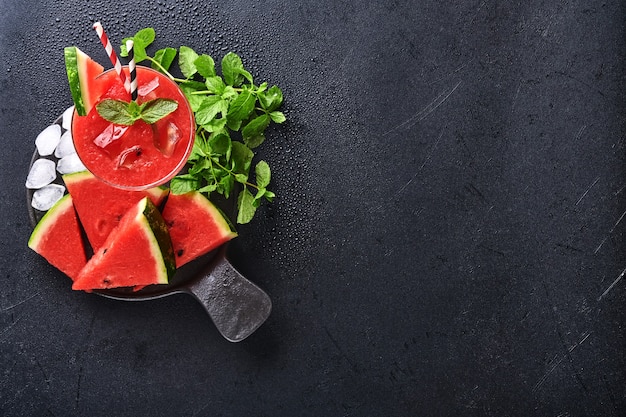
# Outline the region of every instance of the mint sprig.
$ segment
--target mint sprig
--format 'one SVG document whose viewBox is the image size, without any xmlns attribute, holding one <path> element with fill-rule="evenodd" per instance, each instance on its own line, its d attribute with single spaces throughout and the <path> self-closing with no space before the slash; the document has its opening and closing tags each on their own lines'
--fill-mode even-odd
<svg viewBox="0 0 626 417">
<path fill-rule="evenodd" d="M 210 55 L 200 54 L 185 45 L 177 49 L 169 47 L 157 50 L 151 57 L 146 50 L 157 38 L 153 28 L 143 28 L 131 38 L 123 39 L 120 56 L 128 56 L 125 44 L 128 39 L 134 40 L 134 57 L 136 62 L 149 61 L 152 67 L 177 82 L 187 98 L 194 113 L 196 122 L 196 138 L 193 150 L 188 162 L 189 168 L 187 172 L 172 179 L 170 185 L 171 191 L 176 194 L 197 190 L 210 196 L 214 191 L 229 199 L 235 190 L 235 185 L 239 184 L 237 223 L 243 224 L 251 221 L 257 209 L 263 201 L 272 202 L 276 195 L 268 189 L 271 177 L 270 165 L 263 160 L 253 164 L 254 150 L 266 140 L 265 131 L 273 123 L 285 123 L 286 117 L 279 109 L 283 101 L 283 94 L 278 86 L 270 86 L 265 82 L 257 85 L 252 75 L 244 66 L 240 57 L 232 52 L 227 53 L 216 67 L 216 61 Z M 179 71 L 184 78 L 176 78 L 169 72 L 176 59 Z M 250 171 L 254 165 L 253 176 Z"/>
<path fill-rule="evenodd" d="M 157 98 L 139 104 L 135 101 L 126 102 L 122 100 L 112 99 L 105 99 L 96 104 L 96 109 L 100 116 L 111 123 L 128 126 L 132 125 L 138 120 L 142 120 L 148 124 L 152 124 L 176 110 L 179 104 L 173 99 Z"/>
</svg>

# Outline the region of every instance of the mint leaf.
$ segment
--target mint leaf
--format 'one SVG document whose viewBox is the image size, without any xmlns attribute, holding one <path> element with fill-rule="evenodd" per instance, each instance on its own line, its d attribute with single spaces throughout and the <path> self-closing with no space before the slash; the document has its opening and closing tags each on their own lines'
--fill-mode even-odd
<svg viewBox="0 0 626 417">
<path fill-rule="evenodd" d="M 228 109 L 228 103 L 219 96 L 215 95 L 210 95 L 204 97 L 197 110 L 195 115 L 196 121 L 199 125 L 204 126 L 210 124 L 214 120 L 218 113 L 226 113 Z"/>
<path fill-rule="evenodd" d="M 238 68 L 237 72 L 242 76 L 251 84 L 253 84 L 253 78 L 251 74 L 246 70 L 242 67 L 240 68 Z"/>
<path fill-rule="evenodd" d="M 253 149 L 261 144 L 263 140 L 259 140 L 262 136 L 264 140 L 263 132 L 268 126 L 270 122 L 270 118 L 267 114 L 263 114 L 253 119 L 245 125 L 242 130 L 242 134 L 244 141 L 249 147 Z"/>
<path fill-rule="evenodd" d="M 202 91 L 206 91 L 204 84 L 199 82 L 193 81 L 186 81 L 186 82 L 179 84 L 179 86 L 183 92 L 193 112 L 197 112 L 205 97 L 201 94 L 193 94 Z"/>
<path fill-rule="evenodd" d="M 246 137 L 244 138 L 244 142 L 250 149 L 254 149 L 261 145 L 265 140 L 265 136 L 262 132 L 252 136 Z"/>
<path fill-rule="evenodd" d="M 238 131 L 241 129 L 242 121 L 240 120 L 227 119 L 227 126 L 230 130 L 234 131 Z"/>
<path fill-rule="evenodd" d="M 213 59 L 210 55 L 202 54 L 194 62 L 194 66 L 196 67 L 197 71 L 202 77 L 207 78 L 212 77 L 216 75 L 215 68 L 215 64 Z"/>
<path fill-rule="evenodd" d="M 228 85 L 224 87 L 224 91 L 221 94 L 222 98 L 226 100 L 229 100 L 237 97 L 239 95 L 238 94 L 232 86 Z"/>
<path fill-rule="evenodd" d="M 151 100 L 142 104 L 140 118 L 148 124 L 152 124 L 173 112 L 178 108 L 178 103 L 174 99 L 156 98 L 158 99 Z"/>
<path fill-rule="evenodd" d="M 265 188 L 269 185 L 271 178 L 271 171 L 269 166 L 266 161 L 261 160 L 257 164 L 255 168 L 256 183 L 259 188 Z"/>
<path fill-rule="evenodd" d="M 187 192 L 195 190 L 199 188 L 200 184 L 196 177 L 188 174 L 184 174 L 174 177 L 170 182 L 170 189 L 173 194 L 183 194 Z"/>
<path fill-rule="evenodd" d="M 248 118 L 254 109 L 254 107 L 256 100 L 255 96 L 248 90 L 244 89 L 230 104 L 227 115 L 227 119 L 234 121 L 242 121 Z"/>
<path fill-rule="evenodd" d="M 240 183 L 242 184 L 246 184 L 248 180 L 248 176 L 244 174 L 235 174 L 235 180 Z"/>
<path fill-rule="evenodd" d="M 246 145 L 242 143 L 237 141 L 233 141 L 232 144 L 231 156 L 233 163 L 233 171 L 236 173 L 248 173 L 249 171 L 254 154 Z"/>
<path fill-rule="evenodd" d="M 134 59 L 136 63 L 142 62 L 149 57 L 146 52 L 146 48 L 154 41 L 156 36 L 154 28 L 144 28 L 139 31 L 132 37 L 127 37 L 122 40 L 122 44 L 120 48 L 120 54 L 123 58 L 128 56 L 128 51 L 126 47 L 126 40 L 133 40 L 133 45 Z"/>
<path fill-rule="evenodd" d="M 274 85 L 266 91 L 261 92 L 258 96 L 261 107 L 265 110 L 269 112 L 276 110 L 282 104 L 283 100 L 283 96 L 282 91 L 278 87 Z"/>
<path fill-rule="evenodd" d="M 141 113 L 143 109 L 147 103 L 142 103 L 144 104 L 140 105 L 135 101 L 130 101 L 132 102 L 127 103 L 127 111 L 130 116 L 136 120 L 137 120 L 141 117 Z"/>
<path fill-rule="evenodd" d="M 179 63 L 180 69 L 182 73 L 186 78 L 190 78 L 197 73 L 197 69 L 194 63 L 199 56 L 192 48 L 185 46 L 181 46 L 179 49 Z"/>
<path fill-rule="evenodd" d="M 188 173 L 191 175 L 196 175 L 201 174 L 204 170 L 212 168 L 211 167 L 211 160 L 207 158 L 202 158 L 195 164 L 189 169 Z"/>
<path fill-rule="evenodd" d="M 269 113 L 270 118 L 276 123 L 283 123 L 286 121 L 286 117 L 285 116 L 282 112 L 278 111 L 273 111 Z"/>
<path fill-rule="evenodd" d="M 96 104 L 96 110 L 102 118 L 112 123 L 120 125 L 124 125 L 131 126 L 138 118 L 133 116 L 129 111 L 129 103 L 121 100 L 109 99 L 105 99 Z"/>
<path fill-rule="evenodd" d="M 221 62 L 222 71 L 222 75 L 226 84 L 231 85 L 229 86 L 237 87 L 241 85 L 244 79 L 244 78 L 241 74 L 241 70 L 243 70 L 243 64 L 241 58 L 233 52 L 228 52 L 223 58 Z"/>
<path fill-rule="evenodd" d="M 208 91 L 214 94 L 221 96 L 225 91 L 226 86 L 223 81 L 221 77 L 217 76 L 212 76 L 210 77 L 206 77 L 205 84 Z"/>
<path fill-rule="evenodd" d="M 275 197 L 275 194 L 272 192 L 268 190 L 266 190 L 264 194 L 264 198 L 265 197 L 267 201 L 272 202 Z"/>
<path fill-rule="evenodd" d="M 258 208 L 260 206 L 261 202 L 261 200 L 266 193 L 268 191 L 264 188 L 260 188 L 257 190 L 257 194 L 254 197 L 253 205 Z"/>
<path fill-rule="evenodd" d="M 226 175 L 219 180 L 221 181 L 217 184 L 217 188 L 216 190 L 222 194 L 227 198 L 229 198 L 232 190 L 235 184 L 235 181 L 234 176 L 230 175 Z"/>
<path fill-rule="evenodd" d="M 167 48 L 161 49 L 156 52 L 153 60 L 157 62 L 152 62 L 151 67 L 157 70 L 161 70 L 160 65 L 163 69 L 168 70 L 174 61 L 177 54 L 177 50 L 168 46 Z"/>
<path fill-rule="evenodd" d="M 191 160 L 197 160 L 210 154 L 210 150 L 206 144 L 204 139 L 202 135 L 196 133 L 194 142 L 191 154 L 189 158 Z"/>
<path fill-rule="evenodd" d="M 201 126 L 206 130 L 206 131 L 211 133 L 223 131 L 226 126 L 227 122 L 226 118 L 216 118 Z"/>
<path fill-rule="evenodd" d="M 232 147 L 232 143 L 231 139 L 227 134 L 223 133 L 213 134 L 209 139 L 209 144 L 212 153 L 222 156 L 226 156 L 226 159 L 230 159 L 230 156 Z"/>
<path fill-rule="evenodd" d="M 154 28 L 149 27 L 139 30 L 133 37 L 135 46 L 138 44 L 144 49 L 148 47 L 155 40 L 156 34 Z"/>
<path fill-rule="evenodd" d="M 256 209 L 254 205 L 254 197 L 248 189 L 244 188 L 239 194 L 237 204 L 238 208 L 237 223 L 241 224 L 245 224 L 250 222 L 254 216 Z"/>
<path fill-rule="evenodd" d="M 200 192 L 209 194 L 217 190 L 217 184 L 209 184 L 197 190 Z"/>
</svg>

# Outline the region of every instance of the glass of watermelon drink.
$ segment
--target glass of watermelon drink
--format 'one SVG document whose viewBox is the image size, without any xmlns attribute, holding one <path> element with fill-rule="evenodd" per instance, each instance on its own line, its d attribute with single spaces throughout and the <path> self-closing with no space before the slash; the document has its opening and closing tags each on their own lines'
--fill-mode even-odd
<svg viewBox="0 0 626 417">
<path fill-rule="evenodd" d="M 80 116 L 75 112 L 72 119 L 72 135 L 77 154 L 87 169 L 102 181 L 118 188 L 137 190 L 145 189 L 166 183 L 183 168 L 192 150 L 195 134 L 195 123 L 193 113 L 186 98 L 176 83 L 163 74 L 148 67 L 136 66 L 136 77 L 138 85 L 137 96 L 138 104 L 157 98 L 166 98 L 176 100 L 178 106 L 176 110 L 153 124 L 138 120 L 130 126 L 114 124 L 102 118 L 94 106 L 86 116 Z M 106 99 L 115 99 L 129 102 L 132 96 L 126 91 L 118 74 L 112 69 L 104 72 L 96 78 L 91 86 L 100 97 L 96 103 Z"/>
</svg>

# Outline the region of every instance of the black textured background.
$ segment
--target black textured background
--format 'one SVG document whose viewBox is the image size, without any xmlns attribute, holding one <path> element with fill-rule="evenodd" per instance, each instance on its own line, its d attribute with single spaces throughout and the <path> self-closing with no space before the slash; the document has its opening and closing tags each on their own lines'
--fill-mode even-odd
<svg viewBox="0 0 626 417">
<path fill-rule="evenodd" d="M 0 416 L 626 416 L 626 280 L 620 280 L 626 266 L 625 3 L 621 1 L 510 1 L 480 0 L 449 2 L 434 0 L 172 1 L 0 0 L 0 173 L 5 191 L 0 201 L 2 249 L 0 267 Z M 271 295 L 275 309 L 266 324 L 240 345 L 222 340 L 200 305 L 184 294 L 150 302 L 126 303 L 71 291 L 68 280 L 25 246 L 30 232 L 24 185 L 35 136 L 71 104 L 64 71 L 62 48 L 74 44 L 106 65 L 107 61 L 91 24 L 100 19 L 115 44 L 144 26 L 156 27 L 156 47 L 187 45 L 220 59 L 229 50 L 239 53 L 257 78 L 283 87 L 288 124 L 274 129 L 257 153 L 274 167 L 273 189 L 279 196 L 273 205 L 264 207 L 252 224 L 242 227 L 228 254 L 234 265 Z"/>
</svg>

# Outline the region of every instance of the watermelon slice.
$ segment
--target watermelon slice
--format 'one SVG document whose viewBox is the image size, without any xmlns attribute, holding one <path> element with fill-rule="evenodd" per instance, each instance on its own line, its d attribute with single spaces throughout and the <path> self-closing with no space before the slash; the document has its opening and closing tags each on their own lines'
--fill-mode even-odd
<svg viewBox="0 0 626 417">
<path fill-rule="evenodd" d="M 28 242 L 28 246 L 43 257 L 51 264 L 66 274 L 73 280 L 78 276 L 79 272 L 87 262 L 83 239 L 71 196 L 67 194 L 53 206 L 43 217 L 34 229 Z"/>
<path fill-rule="evenodd" d="M 160 213 L 148 197 L 144 197 L 126 213 L 119 225 L 109 236 L 104 244 L 94 255 L 80 272 L 73 284 L 72 289 L 90 291 L 96 289 L 107 289 L 111 288 L 141 286 L 153 284 L 166 284 L 175 271 L 175 259 L 166 225 Z"/>
<path fill-rule="evenodd" d="M 76 111 L 79 116 L 84 116 L 88 114 L 99 98 L 102 93 L 102 87 L 98 88 L 96 81 L 97 76 L 104 72 L 104 67 L 95 61 L 77 47 L 73 46 L 64 48 L 64 54 L 67 74 L 70 90 L 75 106 Z"/>
<path fill-rule="evenodd" d="M 148 196 L 156 206 L 160 205 L 168 193 L 168 189 L 157 187 L 141 191 L 132 191 L 115 188 L 108 185 L 99 180 L 88 171 L 84 171 L 76 173 L 64 175 L 63 179 L 69 192 L 73 197 L 75 207 L 90 244 L 95 252 L 102 246 L 110 233 L 119 223 L 124 214 L 134 205 L 143 198 Z"/>
<path fill-rule="evenodd" d="M 200 193 L 196 191 L 178 195 L 170 194 L 167 200 L 162 213 L 169 230 L 176 257 L 176 265 L 179 267 L 200 256 L 205 254 L 237 236 L 235 232 L 231 231 L 229 224 L 214 205 Z"/>
</svg>

